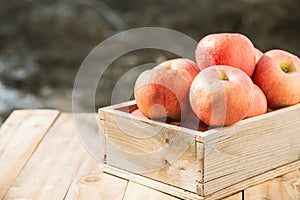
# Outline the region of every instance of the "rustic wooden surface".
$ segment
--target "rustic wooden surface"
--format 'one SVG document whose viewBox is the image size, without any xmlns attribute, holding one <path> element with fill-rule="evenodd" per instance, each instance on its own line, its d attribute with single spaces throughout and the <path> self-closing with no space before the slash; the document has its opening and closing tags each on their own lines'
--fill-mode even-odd
<svg viewBox="0 0 300 200">
<path fill-rule="evenodd" d="M 61 113 L 56 110 L 23 110 L 13 112 L 0 129 L 0 199 L 100 199 L 109 200 L 114 199 L 137 200 L 142 199 L 146 200 L 155 199 L 177 200 L 176 191 L 171 195 L 155 190 L 155 187 L 147 187 L 142 184 L 134 181 L 130 181 L 124 177 L 102 171 L 101 164 L 89 155 L 82 146 L 77 135 L 72 114 L 68 113 Z M 298 170 L 259 185 L 254 186 L 229 197 L 225 200 L 250 200 L 254 199 L 287 200 L 300 200 L 300 176 Z"/>
</svg>

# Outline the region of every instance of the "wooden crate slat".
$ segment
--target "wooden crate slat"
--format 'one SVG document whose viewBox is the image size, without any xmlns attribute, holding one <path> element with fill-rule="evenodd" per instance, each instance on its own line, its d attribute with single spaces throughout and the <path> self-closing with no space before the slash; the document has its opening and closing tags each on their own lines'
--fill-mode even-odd
<svg viewBox="0 0 300 200">
<path fill-rule="evenodd" d="M 33 155 L 10 188 L 5 198 L 10 199 L 22 198 L 35 199 L 63 199 L 71 183 L 73 177 L 76 173 L 84 157 L 87 153 L 83 148 L 76 134 L 74 127 L 74 122 L 71 114 L 62 113 L 53 125 Z"/>
<path fill-rule="evenodd" d="M 259 175 L 240 182 L 229 187 L 219 191 L 207 196 L 207 199 L 211 199 L 209 198 L 215 199 L 220 197 L 221 198 L 225 196 L 227 194 L 231 194 L 237 191 L 241 191 L 252 186 L 258 185 L 264 182 L 273 178 L 273 177 L 277 177 L 281 175 L 285 174 L 288 172 L 294 171 L 299 169 L 300 163 L 300 161 L 297 161 L 286 165 L 269 171 Z"/>
<path fill-rule="evenodd" d="M 98 161 L 93 158 L 89 155 L 87 155 L 82 163 L 78 172 L 74 178 L 72 183 L 65 198 L 66 200 L 81 199 L 107 199 L 122 200 L 127 186 L 128 181 L 124 179 L 119 178 L 115 176 L 104 173 L 103 172 Z"/>
<path fill-rule="evenodd" d="M 202 197 L 193 193 L 161 182 L 139 175 L 128 172 L 124 170 L 109 166 L 110 165 L 104 164 L 103 167 L 104 172 L 117 176 L 135 183 L 137 183 L 146 187 L 166 193 L 181 199 L 196 200 L 214 200 L 218 199 L 231 200 L 242 200 L 242 192 L 238 192 L 238 193 L 230 191 L 228 192 L 217 193 L 216 195 L 206 197 Z"/>
<path fill-rule="evenodd" d="M 161 191 L 165 193 L 171 194 L 176 197 L 184 199 L 188 199 L 203 200 L 204 198 L 199 196 L 194 193 L 175 187 L 155 180 L 136 174 L 120 169 L 104 164 L 103 167 L 104 172 L 123 178 L 133 182 L 135 182 L 153 189 Z"/>
<path fill-rule="evenodd" d="M 16 110 L 11 114 L 2 126 L 0 130 L 0 194 L 0 198 L 3 198 L 9 188 L 13 183 L 20 172 L 26 163 L 30 158 L 38 145 L 45 135 L 59 114 L 59 110 L 25 110 L 27 111 Z"/>
<path fill-rule="evenodd" d="M 215 142 L 214 148 L 209 152 L 205 152 L 204 171 L 205 194 L 210 194 L 234 184 L 270 170 L 293 162 L 299 160 L 300 145 L 300 105 L 287 108 L 288 112 L 275 112 L 260 116 L 252 124 L 250 120 L 243 121 L 235 126 L 223 128 L 221 135 L 214 140 L 210 140 L 204 145 L 210 145 Z"/>
</svg>

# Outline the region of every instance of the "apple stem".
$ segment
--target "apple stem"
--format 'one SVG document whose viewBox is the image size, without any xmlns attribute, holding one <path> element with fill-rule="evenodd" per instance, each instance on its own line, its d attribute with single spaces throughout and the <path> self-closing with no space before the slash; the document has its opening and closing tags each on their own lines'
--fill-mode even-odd
<svg viewBox="0 0 300 200">
<path fill-rule="evenodd" d="M 218 74 L 221 81 L 222 80 L 228 81 L 229 79 L 224 71 L 220 70 L 218 70 Z"/>
<path fill-rule="evenodd" d="M 289 70 L 288 66 L 285 66 L 281 69 L 286 73 L 290 72 L 289 71 Z"/>
<path fill-rule="evenodd" d="M 168 65 L 164 67 L 167 71 L 168 70 L 172 69 L 171 65 Z"/>
<path fill-rule="evenodd" d="M 288 73 L 293 72 L 292 67 L 290 63 L 282 63 L 280 66 L 281 70 L 286 73 Z"/>
</svg>

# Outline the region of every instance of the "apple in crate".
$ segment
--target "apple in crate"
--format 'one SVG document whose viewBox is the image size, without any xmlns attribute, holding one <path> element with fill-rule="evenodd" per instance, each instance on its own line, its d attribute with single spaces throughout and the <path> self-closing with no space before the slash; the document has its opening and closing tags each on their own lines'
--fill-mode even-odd
<svg viewBox="0 0 300 200">
<path fill-rule="evenodd" d="M 140 111 L 147 117 L 152 119 L 157 118 L 168 118 L 176 121 L 180 121 L 182 116 L 186 116 L 191 111 L 188 98 L 190 86 L 194 78 L 199 72 L 197 65 L 192 61 L 187 59 L 181 58 L 169 60 L 162 63 L 150 70 L 147 70 L 140 74 L 136 81 L 134 91 L 134 96 L 136 100 L 137 105 Z"/>
<path fill-rule="evenodd" d="M 256 85 L 254 83 L 254 90 L 255 94 L 254 101 L 249 112 L 246 117 L 247 118 L 253 117 L 256 116 L 263 114 L 267 112 L 267 100 L 265 95 L 261 89 Z"/>
<path fill-rule="evenodd" d="M 196 62 L 201 71 L 203 69 L 213 65 L 226 65 L 241 69 L 249 76 L 251 76 L 254 70 L 256 62 L 256 57 L 255 48 L 250 40 L 245 36 L 241 34 L 237 33 L 219 33 L 215 34 L 211 34 L 206 36 L 200 40 L 196 48 L 195 53 Z"/>
<path fill-rule="evenodd" d="M 292 105 L 300 102 L 300 61 L 298 57 L 290 53 L 283 50 L 275 49 L 269 51 L 264 54 L 256 65 L 256 69 L 254 73 L 252 78 L 254 83 L 258 85 L 263 91 L 266 96 L 268 105 L 269 108 L 274 109 Z"/>
<path fill-rule="evenodd" d="M 255 48 L 256 64 L 259 60 L 263 55 L 263 54 L 259 49 Z"/>
<path fill-rule="evenodd" d="M 191 86 L 189 98 L 191 106 L 195 114 L 206 124 L 212 126 L 220 126 L 233 124 L 245 118 L 248 113 L 249 112 L 254 100 L 254 84 L 248 75 L 240 69 L 222 65 L 215 65 L 207 68 L 200 72 L 195 78 Z"/>
<path fill-rule="evenodd" d="M 134 115 L 141 117 L 146 118 L 147 118 L 139 109 L 135 109 L 135 110 L 130 113 Z"/>
</svg>

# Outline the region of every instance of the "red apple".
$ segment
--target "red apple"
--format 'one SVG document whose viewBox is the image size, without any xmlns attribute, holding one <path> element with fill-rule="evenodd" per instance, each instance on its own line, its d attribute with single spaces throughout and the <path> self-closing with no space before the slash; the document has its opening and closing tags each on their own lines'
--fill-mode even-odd
<svg viewBox="0 0 300 200">
<path fill-rule="evenodd" d="M 251 76 L 254 70 L 255 66 L 255 49 L 251 41 L 245 36 L 241 34 L 235 33 L 218 33 L 216 34 L 211 34 L 206 36 L 200 40 L 195 51 L 195 55 L 197 64 L 200 69 L 201 70 L 210 66 L 215 65 L 226 65 L 241 69 L 243 71 L 249 76 Z"/>
<path fill-rule="evenodd" d="M 132 110 L 131 114 L 145 118 L 148 118 L 138 109 L 137 109 L 133 111 Z"/>
<path fill-rule="evenodd" d="M 265 95 L 261 89 L 256 85 L 254 83 L 254 88 L 255 96 L 254 101 L 249 112 L 246 117 L 247 118 L 253 117 L 256 116 L 263 114 L 267 112 L 267 100 Z"/>
<path fill-rule="evenodd" d="M 164 62 L 150 70 L 145 71 L 140 75 L 136 81 L 135 85 L 134 94 L 136 101 L 137 105 L 140 110 L 146 117 L 151 118 L 168 118 L 172 120 L 178 121 L 190 111 L 190 107 L 188 98 L 190 86 L 194 78 L 199 72 L 199 70 L 194 62 L 190 60 L 182 58 L 170 60 Z"/>
<path fill-rule="evenodd" d="M 255 48 L 256 64 L 259 60 L 263 55 L 263 54 L 259 49 Z"/>
<path fill-rule="evenodd" d="M 218 65 L 216 66 L 212 66 L 201 71 L 195 78 L 191 86 L 189 98 L 192 109 L 199 118 L 202 121 L 206 124 L 212 126 L 220 126 L 233 124 L 243 119 L 247 115 L 254 100 L 254 86 L 252 81 L 248 75 L 238 68 L 222 65 Z"/>
<path fill-rule="evenodd" d="M 268 108 L 275 109 L 295 104 L 300 102 L 300 61 L 298 57 L 290 53 L 283 50 L 276 49 L 269 51 L 264 54 L 256 65 L 256 69 L 252 77 L 255 84 L 257 84 L 263 91 L 267 98 Z"/>
<path fill-rule="evenodd" d="M 180 121 L 168 121 L 165 123 L 170 124 L 176 126 L 180 126 Z"/>
</svg>

